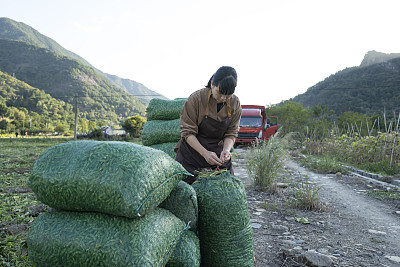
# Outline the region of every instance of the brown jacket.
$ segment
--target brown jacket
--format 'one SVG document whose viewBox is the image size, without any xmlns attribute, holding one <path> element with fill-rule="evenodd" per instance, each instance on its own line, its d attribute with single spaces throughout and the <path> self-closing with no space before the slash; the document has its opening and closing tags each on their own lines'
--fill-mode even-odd
<svg viewBox="0 0 400 267">
<path fill-rule="evenodd" d="M 203 88 L 191 94 L 185 103 L 180 116 L 181 137 L 186 140 L 189 135 L 193 135 L 197 136 L 198 132 L 198 128 L 204 117 L 206 110 L 208 98 L 208 95 L 210 88 Z M 239 124 L 241 116 L 241 111 L 242 111 L 239 99 L 236 95 L 231 95 L 233 96 L 229 99 L 231 108 L 231 120 L 227 131 L 224 136 L 224 139 L 229 138 L 235 141 L 239 128 Z M 224 120 L 228 117 L 227 106 L 226 102 L 217 114 L 217 102 L 211 95 L 209 102 L 209 111 L 208 116 L 218 121 Z"/>
</svg>

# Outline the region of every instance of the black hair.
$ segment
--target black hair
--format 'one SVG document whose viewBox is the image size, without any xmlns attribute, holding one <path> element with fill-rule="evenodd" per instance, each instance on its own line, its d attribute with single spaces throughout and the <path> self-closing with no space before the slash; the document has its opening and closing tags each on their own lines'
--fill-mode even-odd
<svg viewBox="0 0 400 267">
<path fill-rule="evenodd" d="M 222 94 L 226 95 L 230 95 L 234 93 L 236 85 L 237 85 L 237 74 L 235 69 L 231 67 L 227 66 L 221 66 L 210 79 L 206 87 L 211 88 L 211 82 L 212 82 L 214 86 L 219 86 L 219 92 Z"/>
</svg>

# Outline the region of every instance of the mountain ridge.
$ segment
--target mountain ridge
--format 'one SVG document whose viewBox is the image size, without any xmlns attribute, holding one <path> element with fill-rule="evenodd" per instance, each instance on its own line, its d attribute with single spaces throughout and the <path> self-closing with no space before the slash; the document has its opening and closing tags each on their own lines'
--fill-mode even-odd
<svg viewBox="0 0 400 267">
<path fill-rule="evenodd" d="M 112 84 L 92 68 L 85 65 L 79 61 L 66 56 L 62 56 L 44 48 L 32 45 L 25 42 L 6 39 L 0 39 L 0 70 L 11 75 L 33 87 L 43 90 L 54 98 L 63 100 L 74 105 L 74 96 L 79 95 L 80 106 L 80 110 L 89 120 L 106 120 L 118 122 L 129 116 L 138 115 L 145 116 L 145 104 L 140 100 L 129 94 L 123 89 Z"/>
<path fill-rule="evenodd" d="M 58 54 L 72 58 L 81 61 L 83 64 L 93 68 L 103 76 L 115 85 L 120 87 L 129 93 L 138 96 L 138 98 L 147 103 L 156 96 L 158 98 L 167 99 L 166 97 L 154 91 L 149 89 L 144 85 L 133 80 L 121 78 L 115 75 L 105 73 L 91 65 L 90 63 L 80 56 L 64 48 L 54 40 L 42 34 L 28 25 L 22 22 L 18 22 L 6 17 L 0 17 L 0 39 L 8 39 L 26 42 L 41 47 L 45 48 Z M 118 82 L 121 80 L 126 80 L 130 82 Z"/>
<path fill-rule="evenodd" d="M 395 54 L 386 54 L 377 52 L 373 54 L 372 61 L 370 52 L 368 52 L 360 66 L 347 68 L 331 75 L 310 88 L 304 93 L 296 96 L 289 100 L 302 104 L 306 107 L 310 107 L 319 104 L 325 105 L 334 111 L 337 115 L 346 111 L 352 111 L 370 115 L 375 115 L 384 111 L 399 111 L 400 95 L 400 57 L 394 56 Z M 383 58 L 389 58 L 389 60 L 383 60 Z"/>
<path fill-rule="evenodd" d="M 375 50 L 371 50 L 366 53 L 360 65 L 360 67 L 364 67 L 383 62 L 388 61 L 392 59 L 400 57 L 400 53 L 390 53 L 390 54 L 379 52 Z"/>
</svg>

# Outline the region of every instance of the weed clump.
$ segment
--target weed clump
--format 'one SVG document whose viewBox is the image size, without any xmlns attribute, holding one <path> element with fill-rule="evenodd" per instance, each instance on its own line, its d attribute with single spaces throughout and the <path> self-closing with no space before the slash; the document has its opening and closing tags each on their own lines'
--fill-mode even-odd
<svg viewBox="0 0 400 267">
<path fill-rule="evenodd" d="M 253 177 L 254 181 L 255 188 L 260 190 L 264 190 L 269 188 L 276 182 L 278 177 L 283 171 L 284 162 L 287 156 L 287 152 L 281 139 L 276 134 L 267 141 L 262 142 L 257 140 L 249 151 L 248 156 L 248 169 L 249 175 Z"/>
<path fill-rule="evenodd" d="M 315 186 L 314 183 L 310 182 L 306 176 L 304 181 L 299 182 L 294 189 L 293 195 L 293 199 L 290 200 L 290 204 L 294 207 L 301 209 L 307 210 L 312 211 L 310 210 L 317 211 L 326 211 L 327 207 L 321 201 L 319 192 L 322 187 L 320 186 Z"/>
</svg>

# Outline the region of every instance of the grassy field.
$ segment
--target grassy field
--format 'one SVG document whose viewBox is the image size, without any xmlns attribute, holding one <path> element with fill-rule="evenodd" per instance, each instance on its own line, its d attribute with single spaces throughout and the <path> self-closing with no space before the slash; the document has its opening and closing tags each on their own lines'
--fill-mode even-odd
<svg viewBox="0 0 400 267">
<path fill-rule="evenodd" d="M 50 147 L 65 142 L 71 141 L 73 139 L 59 138 L 0 138 L 0 266 L 31 266 L 27 254 L 27 249 L 25 241 L 25 237 L 31 223 L 40 212 L 44 211 L 48 208 L 37 201 L 34 194 L 27 185 L 30 172 L 36 159 L 45 151 Z"/>
</svg>

